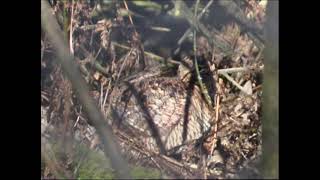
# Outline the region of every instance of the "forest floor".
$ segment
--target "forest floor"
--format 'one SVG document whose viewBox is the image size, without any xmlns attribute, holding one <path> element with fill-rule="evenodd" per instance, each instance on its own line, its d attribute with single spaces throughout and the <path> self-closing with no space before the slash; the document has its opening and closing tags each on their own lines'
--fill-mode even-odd
<svg viewBox="0 0 320 180">
<path fill-rule="evenodd" d="M 261 108 L 264 38 L 263 31 L 265 19 L 266 1 L 251 0 L 237 1 L 223 1 L 203 0 L 197 5 L 197 1 L 84 1 L 57 1 L 52 6 L 54 14 L 68 39 L 69 49 L 90 89 L 91 95 L 96 98 L 98 107 L 106 114 L 113 89 L 117 83 L 135 73 L 151 67 L 176 71 L 178 66 L 186 59 L 198 63 L 198 69 L 202 72 L 212 72 L 210 77 L 201 77 L 196 84 L 206 88 L 200 88 L 205 100 L 211 103 L 215 121 L 211 132 L 204 136 L 201 144 L 188 152 L 182 157 L 161 155 L 143 149 L 138 143 L 126 144 L 122 154 L 133 148 L 140 149 L 139 153 L 148 158 L 152 165 L 126 158 L 130 164 L 130 173 L 135 178 L 229 178 L 259 178 L 260 174 L 256 165 L 260 158 L 262 141 Z M 41 39 L 41 121 L 42 147 L 41 178 L 101 178 L 106 179 L 115 178 L 114 170 L 105 156 L 99 138 L 93 125 L 88 122 L 87 117 L 60 65 L 54 60 L 58 57 L 46 33 L 42 30 Z M 131 140 L 122 132 L 114 131 L 120 143 L 127 143 Z M 216 89 L 214 93 L 207 86 L 213 78 Z M 195 9 L 198 17 L 194 19 Z"/>
</svg>

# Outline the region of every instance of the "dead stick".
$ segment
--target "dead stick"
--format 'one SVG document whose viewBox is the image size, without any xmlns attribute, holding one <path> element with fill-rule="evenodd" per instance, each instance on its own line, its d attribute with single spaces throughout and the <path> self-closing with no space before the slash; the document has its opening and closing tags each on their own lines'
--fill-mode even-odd
<svg viewBox="0 0 320 180">
<path fill-rule="evenodd" d="M 249 94 L 248 94 L 244 88 L 240 85 L 231 77 L 227 74 L 225 73 L 220 73 L 224 76 L 233 84 L 239 89 L 246 94 L 251 95 Z"/>
</svg>

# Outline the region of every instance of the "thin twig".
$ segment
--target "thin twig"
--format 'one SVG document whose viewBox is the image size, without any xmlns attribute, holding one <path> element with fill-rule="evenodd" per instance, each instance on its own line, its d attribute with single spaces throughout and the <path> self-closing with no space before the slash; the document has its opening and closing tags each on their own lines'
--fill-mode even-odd
<svg viewBox="0 0 320 180">
<path fill-rule="evenodd" d="M 226 74 L 228 73 L 245 72 L 251 70 L 251 68 L 245 67 L 236 67 L 238 68 L 233 68 L 221 69 L 217 70 L 217 73 L 220 75 L 228 76 L 226 78 L 232 82 L 234 84 L 241 90 L 245 92 L 243 88 L 237 83 L 229 76 Z M 148 52 L 145 51 L 144 54 L 152 58 L 153 59 L 163 62 L 164 62 L 164 58 L 160 56 L 156 55 L 152 53 Z M 119 44 L 115 42 L 113 42 L 115 46 L 128 50 L 132 49 L 124 45 Z M 169 58 L 168 62 L 174 64 L 180 65 L 181 63 L 181 62 L 170 59 Z M 261 70 L 263 70 L 263 68 L 258 69 Z"/>
<path fill-rule="evenodd" d="M 172 30 L 170 29 L 165 27 L 151 26 L 150 29 L 156 31 L 165 32 L 169 32 Z"/>
<path fill-rule="evenodd" d="M 220 69 L 218 71 L 218 74 L 227 73 L 228 73 L 245 72 L 250 70 L 252 68 L 246 67 L 238 67 L 234 68 Z M 164 61 L 164 58 L 155 54 L 146 51 L 143 53 L 153 59 L 160 61 Z M 115 42 L 113 42 L 114 45 L 121 48 L 128 50 L 132 49 L 131 48 L 127 46 L 119 44 Z M 175 60 L 169 59 L 168 62 L 174 64 L 179 65 L 182 63 L 180 62 Z M 258 70 L 263 70 L 263 68 L 261 68 Z"/>
<path fill-rule="evenodd" d="M 196 55 L 197 50 L 196 35 L 196 29 L 194 29 L 193 47 L 194 53 L 194 61 L 196 72 L 196 76 L 200 86 L 201 91 L 205 98 L 205 100 L 211 107 L 212 105 L 212 103 L 208 94 L 204 87 L 200 73 L 197 60 L 197 53 Z M 197 14 L 197 11 L 199 3 L 199 0 L 197 0 L 195 7 L 194 17 L 195 16 L 196 18 Z"/>
<path fill-rule="evenodd" d="M 232 73 L 241 72 L 249 71 L 250 69 L 246 67 L 236 67 L 238 68 L 234 68 L 220 69 L 218 70 L 218 74 L 228 73 Z"/>
<path fill-rule="evenodd" d="M 203 163 L 202 161 L 203 167 L 203 173 L 204 177 L 202 178 L 207 179 L 207 158 L 203 156 L 205 156 L 206 155 L 202 155 Z"/>
<path fill-rule="evenodd" d="M 173 159 L 171 159 L 171 158 L 161 154 L 160 157 L 167 160 L 167 161 L 172 163 L 181 167 L 183 167 L 185 166 L 181 163 Z"/>
<path fill-rule="evenodd" d="M 130 148 L 131 148 L 142 154 L 147 158 L 150 158 L 153 163 L 161 170 L 161 166 L 159 165 L 155 159 L 159 160 L 160 159 L 165 161 L 175 166 L 183 169 L 189 172 L 191 172 L 191 169 L 196 170 L 197 169 L 190 165 L 187 166 L 179 162 L 174 159 L 163 154 L 160 154 L 154 151 L 152 151 L 148 149 L 146 149 L 139 144 L 135 143 L 135 141 L 126 134 L 120 131 L 117 131 L 117 132 L 120 136 L 124 140 L 126 144 L 130 144 L 131 145 Z M 187 168 L 191 168 L 189 169 Z"/>
<path fill-rule="evenodd" d="M 80 111 L 76 121 L 73 127 L 74 128 L 77 126 L 78 122 L 79 121 L 81 116 L 80 116 L 82 108 L 82 106 L 80 106 Z"/>
<path fill-rule="evenodd" d="M 244 160 L 248 160 L 248 159 L 245 155 L 241 149 L 240 151 L 241 155 L 246 159 Z"/>
<path fill-rule="evenodd" d="M 189 27 L 185 33 L 183 35 L 178 41 L 178 45 L 181 45 L 188 36 L 191 32 L 192 34 L 192 29 L 194 28 Z M 200 20 L 204 14 L 211 5 L 213 2 L 213 0 L 210 0 L 207 4 L 202 10 L 201 12 L 197 17 L 198 20 Z M 178 47 L 174 52 L 174 54 L 177 54 L 179 49 Z"/>
<path fill-rule="evenodd" d="M 219 106 L 220 102 L 220 96 L 221 95 L 217 94 L 216 103 L 216 107 L 215 122 L 216 120 L 213 132 L 213 140 L 210 152 L 210 155 L 214 154 L 213 153 L 214 148 L 215 150 L 217 139 L 218 123 L 219 121 L 219 112 L 220 104 Z"/>
<path fill-rule="evenodd" d="M 142 27 L 144 28 L 156 31 L 165 32 L 169 32 L 172 30 L 166 27 L 154 26 L 145 26 L 147 27 Z M 98 28 L 97 27 L 97 25 L 96 24 L 92 24 L 90 25 L 83 25 L 79 27 L 76 28 L 82 30 L 86 31 L 91 30 Z M 112 25 L 113 29 L 115 27 L 120 27 L 120 25 L 114 24 Z M 128 27 L 133 27 L 133 25 L 128 25 Z"/>
<path fill-rule="evenodd" d="M 262 85 L 261 84 L 257 86 L 253 88 L 252 87 L 252 91 L 255 91 L 262 88 Z"/>
<path fill-rule="evenodd" d="M 227 118 L 229 119 L 238 125 L 242 125 L 240 123 L 231 117 Z"/>
<path fill-rule="evenodd" d="M 233 50 L 232 49 L 225 40 L 215 38 L 215 36 L 217 36 L 219 32 L 219 31 L 212 27 L 212 33 L 208 30 L 204 24 L 198 21 L 197 18 L 194 17 L 191 11 L 188 7 L 184 1 L 176 1 L 172 0 L 172 2 L 176 5 L 174 6 L 179 6 L 181 9 L 182 14 L 192 27 L 198 31 L 199 31 L 207 38 L 210 45 L 212 46 L 214 45 L 223 51 L 227 55 L 231 55 L 233 54 Z M 211 34 L 214 33 L 214 35 Z"/>
<path fill-rule="evenodd" d="M 96 55 L 93 59 L 89 59 L 91 60 L 89 61 L 91 65 L 91 69 L 90 67 L 89 74 L 87 75 L 90 76 L 91 75 L 93 70 L 92 66 L 93 67 L 95 67 L 95 65 L 94 65 L 99 54 L 100 54 L 102 48 L 101 45 Z M 89 77 L 90 79 L 89 83 L 91 80 L 91 78 Z"/>
<path fill-rule="evenodd" d="M 251 95 L 249 94 L 248 94 L 244 88 L 235 81 L 232 77 L 225 73 L 220 73 L 225 77 L 233 84 L 239 89 L 246 94 Z"/>
<path fill-rule="evenodd" d="M 131 24 L 134 25 L 132 18 L 130 13 L 128 13 L 128 16 Z M 123 0 L 123 2 L 127 11 L 129 12 L 128 6 L 127 5 L 126 0 Z"/>
<path fill-rule="evenodd" d="M 99 105 L 101 109 L 102 111 L 103 109 L 102 103 L 103 99 L 103 87 L 101 83 L 100 88 L 100 92 Z"/>
<path fill-rule="evenodd" d="M 109 92 L 109 91 L 111 87 L 111 81 L 112 81 L 110 78 L 109 82 L 106 92 L 103 103 L 102 107 L 103 107 L 104 110 L 105 108 L 104 109 L 105 105 Z"/>
<path fill-rule="evenodd" d="M 131 24 L 132 25 L 134 30 L 134 34 L 138 37 L 138 34 L 134 25 L 131 15 L 131 13 L 128 13 L 129 20 Z M 126 2 L 126 0 L 123 0 L 123 2 L 127 11 L 130 12 L 130 11 Z"/>
<path fill-rule="evenodd" d="M 91 63 L 91 64 L 93 67 L 107 77 L 108 73 L 105 69 L 106 68 L 104 68 L 96 61 L 91 60 L 91 54 L 87 51 L 83 45 L 80 45 L 80 48 L 83 52 L 84 50 L 84 53 L 87 58 L 85 60 L 79 61 L 81 65 L 82 64 Z M 89 73 L 83 64 L 81 67 L 83 72 L 84 70 L 86 74 L 90 74 Z M 96 60 L 99 53 L 100 53 L 101 47 L 100 48 L 96 56 L 95 57 Z M 100 61 L 99 59 L 98 61 Z"/>
<path fill-rule="evenodd" d="M 49 98 L 44 94 L 43 93 L 42 91 L 41 94 L 41 98 L 42 98 L 48 102 L 49 102 Z"/>
<path fill-rule="evenodd" d="M 124 66 L 125 65 L 127 61 L 129 56 L 130 56 L 133 51 L 133 49 L 132 49 L 128 52 L 130 53 L 127 53 L 122 64 L 121 65 L 119 72 L 118 72 L 116 81 L 115 82 L 117 86 L 117 83 L 123 70 Z"/>
<path fill-rule="evenodd" d="M 260 58 L 262 54 L 263 50 L 260 49 L 258 55 L 256 57 L 254 62 L 257 62 Z"/>
<path fill-rule="evenodd" d="M 72 0 L 71 8 L 71 12 L 70 25 L 70 30 L 69 34 L 70 32 L 69 36 L 70 34 L 69 40 L 69 44 L 70 52 L 73 56 L 74 52 L 73 45 L 73 22 L 74 6 L 74 0 Z"/>
<path fill-rule="evenodd" d="M 94 62 L 96 60 L 101 51 L 102 48 L 101 45 L 96 55 L 93 60 Z"/>
<path fill-rule="evenodd" d="M 228 73 L 245 72 L 250 70 L 253 68 L 247 67 L 235 67 L 237 68 L 233 68 L 221 69 L 217 70 L 217 72 L 220 76 L 221 75 Z M 150 52 L 144 51 L 144 54 L 155 60 L 159 61 L 164 62 L 165 59 L 162 57 L 157 55 Z M 113 42 L 113 44 L 117 47 L 124 48 L 122 49 L 130 50 L 131 48 L 127 46 Z M 182 63 L 180 62 L 172 59 L 168 59 L 167 62 L 170 63 L 174 64 L 179 65 Z M 94 65 L 96 68 L 102 66 L 99 63 L 95 62 Z M 98 70 L 103 73 L 106 74 L 105 70 L 101 68 L 100 68 L 96 70 Z M 259 70 L 263 70 L 263 67 L 259 69 Z M 100 69 L 102 70 L 99 70 Z"/>
<path fill-rule="evenodd" d="M 132 47 L 129 52 L 130 53 L 127 53 L 123 62 L 121 65 L 120 69 L 117 75 L 117 79 L 115 81 L 114 86 L 115 88 L 118 84 L 119 79 L 125 63 L 126 63 L 127 60 L 129 56 L 132 52 L 132 50 L 133 52 Z M 111 109 L 111 105 L 110 104 L 105 112 L 105 114 L 109 114 L 109 113 Z M 111 99 L 108 101 L 111 102 L 113 101 L 113 97 L 115 96 L 111 96 Z"/>
<path fill-rule="evenodd" d="M 165 63 L 165 58 L 162 57 L 157 55 L 150 52 L 144 51 L 144 55 L 148 56 L 153 60 L 159 61 L 163 63 Z M 121 44 L 115 43 L 117 42 L 112 42 L 115 46 L 128 50 L 132 49 L 131 48 L 127 46 Z M 170 64 L 169 65 L 171 64 L 169 63 L 178 65 L 182 64 L 178 61 L 172 60 L 173 59 L 169 59 L 166 61 Z"/>
<path fill-rule="evenodd" d="M 200 88 L 203 95 L 204 93 L 205 99 L 210 106 L 211 108 L 212 104 L 212 103 L 209 96 L 207 92 L 204 88 L 204 87 L 200 73 L 197 60 L 197 48 L 196 37 L 197 39 L 196 33 L 196 29 L 194 29 L 194 39 L 193 37 L 194 43 L 194 58 L 195 66 L 197 77 L 197 79 L 200 85 Z M 203 173 L 204 179 L 207 179 L 206 168 L 206 160 L 204 157 L 203 162 Z M 194 15 L 197 19 L 201 19 L 197 17 L 197 11 L 200 1 L 201 0 L 197 0 L 196 2 Z"/>
</svg>

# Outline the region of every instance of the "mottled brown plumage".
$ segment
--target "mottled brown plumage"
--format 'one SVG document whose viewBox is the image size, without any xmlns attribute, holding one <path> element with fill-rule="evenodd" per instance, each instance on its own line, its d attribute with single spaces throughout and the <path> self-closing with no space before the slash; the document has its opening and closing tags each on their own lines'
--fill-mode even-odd
<svg viewBox="0 0 320 180">
<path fill-rule="evenodd" d="M 167 151 L 192 141 L 200 138 L 210 128 L 210 124 L 213 120 L 213 114 L 201 96 L 199 89 L 196 85 L 190 85 L 179 78 L 175 77 L 165 77 L 154 71 L 144 71 L 121 84 L 115 91 L 113 105 L 113 109 L 117 114 L 120 126 L 133 129 L 135 134 L 148 149 L 157 151 L 162 150 Z M 160 137 L 157 141 L 155 137 Z"/>
</svg>

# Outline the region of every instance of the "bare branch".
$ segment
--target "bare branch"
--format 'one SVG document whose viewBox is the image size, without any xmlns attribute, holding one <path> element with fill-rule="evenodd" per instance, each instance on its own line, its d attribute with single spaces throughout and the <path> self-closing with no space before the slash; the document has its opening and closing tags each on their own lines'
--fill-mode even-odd
<svg viewBox="0 0 320 180">
<path fill-rule="evenodd" d="M 103 114 L 101 112 L 96 106 L 93 99 L 89 95 L 89 89 L 81 75 L 74 61 L 74 57 L 68 52 L 67 40 L 63 36 L 56 19 L 55 20 L 52 14 L 52 10 L 46 0 L 41 0 L 41 20 L 42 28 L 44 29 L 53 45 L 56 48 L 58 57 L 57 59 L 62 65 L 62 67 L 66 74 L 72 84 L 73 88 L 78 95 L 79 99 L 88 115 L 89 119 L 95 128 L 96 128 L 104 146 L 104 154 L 110 158 L 112 166 L 115 170 L 115 172 L 118 178 L 129 179 L 129 170 L 127 164 L 119 154 L 120 151 L 119 146 L 116 142 L 113 134 L 111 129 L 107 123 L 105 123 Z"/>
</svg>

